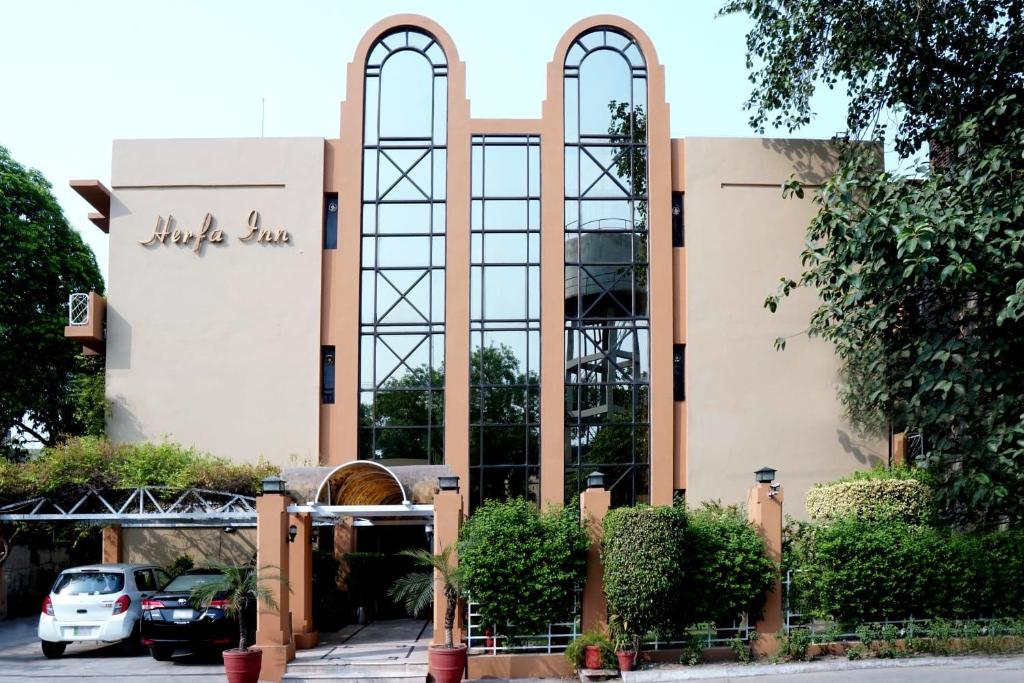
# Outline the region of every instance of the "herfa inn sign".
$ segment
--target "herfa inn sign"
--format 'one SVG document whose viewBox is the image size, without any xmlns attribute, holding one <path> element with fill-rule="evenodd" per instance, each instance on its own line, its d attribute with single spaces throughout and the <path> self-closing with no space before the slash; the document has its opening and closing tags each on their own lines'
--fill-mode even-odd
<svg viewBox="0 0 1024 683">
<path fill-rule="evenodd" d="M 191 246 L 194 253 L 199 254 L 205 242 L 220 244 L 224 242 L 226 236 L 224 230 L 216 226 L 212 213 L 206 213 L 200 226 L 195 231 L 181 228 L 173 215 L 168 214 L 166 218 L 158 216 L 151 236 L 145 240 L 139 240 L 140 244 L 147 247 L 159 244 L 163 245 L 174 244 L 182 246 Z M 260 225 L 260 216 L 258 211 L 254 210 L 249 213 L 243 233 L 238 236 L 239 241 L 245 243 L 282 244 L 290 242 L 290 233 L 283 229 L 271 230 Z"/>
</svg>

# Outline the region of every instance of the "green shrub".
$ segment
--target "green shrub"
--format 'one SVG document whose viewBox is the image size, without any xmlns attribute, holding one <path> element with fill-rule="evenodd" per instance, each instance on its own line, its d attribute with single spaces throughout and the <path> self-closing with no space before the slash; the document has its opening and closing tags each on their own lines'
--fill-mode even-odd
<svg viewBox="0 0 1024 683">
<path fill-rule="evenodd" d="M 787 635 L 783 630 L 775 634 L 779 645 L 777 656 L 784 661 L 810 661 L 812 658 L 810 650 L 813 640 L 809 630 L 804 628 L 792 628 Z"/>
<path fill-rule="evenodd" d="M 686 605 L 687 621 L 691 624 L 707 622 L 717 623 L 735 618 L 744 613 L 753 621 L 760 617 L 765 597 L 778 575 L 777 567 L 766 554 L 763 539 L 738 508 L 705 503 L 701 508 L 689 513 L 685 555 Z"/>
<path fill-rule="evenodd" d="M 194 561 L 191 556 L 184 554 L 175 558 L 166 568 L 167 573 L 173 578 L 195 567 Z"/>
<path fill-rule="evenodd" d="M 892 520 L 871 520 L 846 518 L 805 531 L 793 544 L 794 588 L 792 597 L 799 611 L 846 624 L 905 618 L 910 615 L 920 618 L 1018 617 L 1024 614 L 1024 531 L 1003 531 L 959 533 Z"/>
<path fill-rule="evenodd" d="M 482 622 L 510 635 L 537 633 L 549 623 L 565 619 L 571 613 L 576 588 L 585 580 L 586 556 L 589 540 L 573 511 L 567 508 L 553 508 L 540 514 L 534 505 L 520 498 L 507 501 L 488 501 L 478 508 L 461 530 L 458 545 L 459 571 L 463 588 L 479 606 Z"/>
<path fill-rule="evenodd" d="M 687 516 L 683 508 L 638 506 L 611 510 L 605 518 L 602 557 L 604 572 L 604 590 L 609 612 L 621 619 L 624 630 L 636 637 L 642 637 L 652 631 L 678 632 L 686 625 L 685 608 L 687 601 L 687 589 L 683 570 L 686 560 Z"/>
<path fill-rule="evenodd" d="M 236 463 L 166 441 L 159 443 L 115 444 L 100 438 L 88 436 L 72 438 L 56 446 L 45 449 L 35 457 L 23 463 L 0 462 L 0 499 L 16 500 L 57 493 L 79 494 L 89 488 L 104 489 L 121 489 L 142 486 L 164 486 L 176 490 L 191 487 L 255 496 L 264 477 L 278 473 L 280 469 L 261 460 L 256 463 Z"/>
<path fill-rule="evenodd" d="M 576 638 L 568 644 L 564 653 L 571 666 L 574 673 L 583 668 L 585 660 L 585 647 L 591 645 L 596 646 L 600 649 L 601 663 L 601 668 L 608 669 L 618 669 L 617 657 L 611 642 L 605 635 L 590 633 Z"/>
<path fill-rule="evenodd" d="M 806 505 L 809 516 L 815 519 L 829 520 L 853 516 L 869 519 L 895 518 L 909 523 L 926 524 L 933 519 L 933 492 L 926 474 L 921 470 L 902 467 L 892 468 L 881 468 L 860 472 L 838 481 L 814 486 L 807 494 Z"/>
</svg>

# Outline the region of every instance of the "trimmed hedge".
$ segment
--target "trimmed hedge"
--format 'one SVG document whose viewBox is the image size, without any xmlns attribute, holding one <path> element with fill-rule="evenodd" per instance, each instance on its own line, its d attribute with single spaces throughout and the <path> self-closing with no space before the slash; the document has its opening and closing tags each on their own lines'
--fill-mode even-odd
<svg viewBox="0 0 1024 683">
<path fill-rule="evenodd" d="M 604 519 L 602 558 L 604 569 L 604 591 L 610 615 L 619 618 L 623 630 L 630 636 L 642 637 L 651 632 L 673 633 L 685 626 L 685 610 L 688 587 L 685 581 L 683 568 L 687 559 L 687 514 L 681 507 L 638 507 L 612 509 Z"/>
<path fill-rule="evenodd" d="M 0 499 L 16 500 L 62 492 L 74 494 L 90 488 L 105 489 L 132 488 L 139 486 L 168 486 L 174 489 L 194 487 L 255 496 L 262 478 L 281 472 L 278 468 L 261 460 L 254 464 L 233 462 L 165 441 L 161 443 L 117 444 L 95 437 L 77 437 L 51 448 L 46 448 L 39 456 L 19 464 L 0 459 Z"/>
<path fill-rule="evenodd" d="M 795 569 L 793 598 L 798 611 L 847 624 L 908 617 L 933 618 L 1017 617 L 1024 615 L 1024 530 L 960 533 L 889 519 L 876 520 L 845 518 L 822 526 L 805 528 L 793 542 L 791 563 Z"/>
<path fill-rule="evenodd" d="M 778 575 L 778 569 L 766 554 L 763 539 L 738 507 L 724 507 L 720 505 L 705 503 L 702 507 L 688 513 L 687 541 L 685 567 L 686 601 L 689 624 L 726 622 L 746 612 L 751 622 L 760 617 L 765 597 Z"/>
<path fill-rule="evenodd" d="M 575 589 L 584 582 L 586 571 L 586 554 L 590 541 L 573 511 L 567 508 L 552 508 L 541 514 L 531 502 L 520 498 L 506 501 L 488 501 L 478 508 L 461 529 L 458 543 L 459 571 L 462 587 L 479 606 L 482 624 L 495 626 L 502 635 L 524 635 L 542 632 L 549 623 L 564 620 L 572 611 Z"/>
<path fill-rule="evenodd" d="M 857 517 L 865 519 L 878 519 L 893 518 L 913 524 L 928 524 L 933 518 L 933 492 L 926 475 L 922 470 L 906 468 L 876 468 L 833 482 L 814 486 L 807 494 L 806 506 L 809 516 L 814 519 L 831 520 L 848 517 Z"/>
</svg>

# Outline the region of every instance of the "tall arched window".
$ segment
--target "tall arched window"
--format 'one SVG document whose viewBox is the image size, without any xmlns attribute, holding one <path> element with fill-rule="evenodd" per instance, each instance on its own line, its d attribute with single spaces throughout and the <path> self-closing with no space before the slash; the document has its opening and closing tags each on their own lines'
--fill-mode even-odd
<svg viewBox="0 0 1024 683">
<path fill-rule="evenodd" d="M 596 28 L 581 35 L 570 45 L 564 66 L 565 142 L 565 385 L 566 501 L 583 489 L 586 475 L 595 469 L 603 472 L 615 506 L 650 500 L 649 437 L 650 375 L 648 284 L 647 70 L 643 56 L 634 39 L 615 28 Z"/>
<path fill-rule="evenodd" d="M 416 28 L 402 28 L 380 38 L 370 51 L 365 70 L 360 339 L 359 457 L 365 459 L 399 458 L 431 463 L 443 463 L 444 366 L 445 210 L 447 103 L 447 63 L 443 49 L 431 36 Z"/>
</svg>

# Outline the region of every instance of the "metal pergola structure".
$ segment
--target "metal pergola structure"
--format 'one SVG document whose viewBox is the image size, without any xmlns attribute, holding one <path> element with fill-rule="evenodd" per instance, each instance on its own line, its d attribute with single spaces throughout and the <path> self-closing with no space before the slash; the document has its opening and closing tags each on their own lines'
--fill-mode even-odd
<svg viewBox="0 0 1024 683">
<path fill-rule="evenodd" d="M 140 527 L 186 528 L 205 527 L 255 527 L 257 518 L 255 497 L 196 488 L 176 490 L 165 487 L 150 486 L 131 489 L 100 490 L 92 489 L 76 497 L 42 496 L 0 506 L 0 522 L 66 522 L 105 525 L 117 524 L 125 528 Z M 379 526 L 431 524 L 433 519 L 433 505 L 405 503 L 392 505 L 324 505 L 311 502 L 290 505 L 287 512 L 311 514 L 314 524 L 321 526 L 333 525 L 343 518 L 353 518 L 353 526 Z"/>
<path fill-rule="evenodd" d="M 100 490 L 91 489 L 76 497 L 42 496 L 0 506 L 0 522 L 70 522 L 100 524 L 118 524 L 125 527 L 239 527 L 256 525 L 256 497 L 197 488 L 176 490 L 165 487 L 151 486 L 131 489 Z"/>
</svg>

